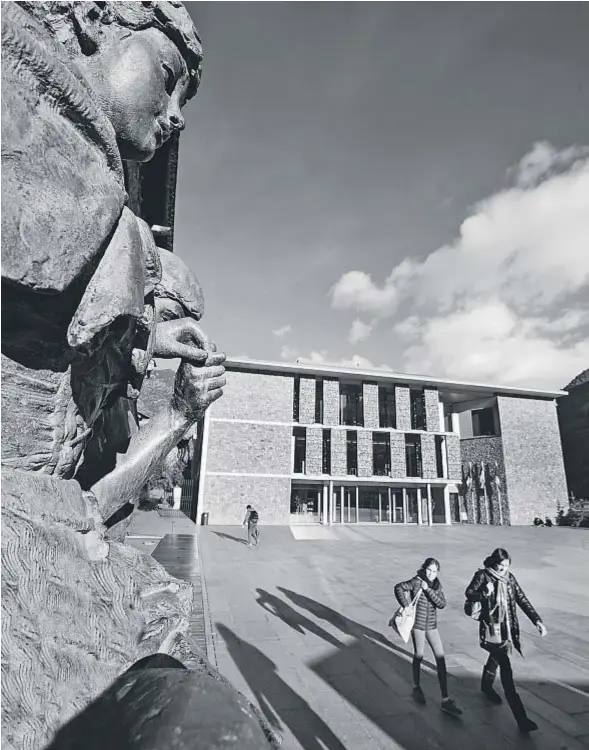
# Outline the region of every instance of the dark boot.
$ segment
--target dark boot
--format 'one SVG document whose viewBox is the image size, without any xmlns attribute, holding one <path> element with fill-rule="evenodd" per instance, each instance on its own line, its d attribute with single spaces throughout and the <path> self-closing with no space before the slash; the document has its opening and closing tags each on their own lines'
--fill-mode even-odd
<svg viewBox="0 0 589 750">
<path fill-rule="evenodd" d="M 493 687 L 493 685 L 496 675 L 496 671 L 486 666 L 483 671 L 481 682 L 481 690 L 492 703 L 497 705 L 502 703 L 502 700 L 500 696 Z"/>
<path fill-rule="evenodd" d="M 530 719 L 528 717 L 522 702 L 517 692 L 514 692 L 506 695 L 507 700 L 518 725 L 520 732 L 527 734 L 538 729 L 537 724 Z"/>
</svg>

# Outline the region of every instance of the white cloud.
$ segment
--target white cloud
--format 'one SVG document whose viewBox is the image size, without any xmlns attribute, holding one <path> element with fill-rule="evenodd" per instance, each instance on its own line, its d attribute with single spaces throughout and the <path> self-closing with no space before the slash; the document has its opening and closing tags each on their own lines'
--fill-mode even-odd
<svg viewBox="0 0 589 750">
<path fill-rule="evenodd" d="M 352 345 L 354 345 L 368 338 L 372 332 L 375 322 L 365 323 L 359 319 L 355 319 L 352 324 L 350 331 L 348 335 L 348 339 Z"/>
<path fill-rule="evenodd" d="M 280 354 L 281 358 L 286 360 L 293 361 L 298 357 L 298 351 L 292 347 L 287 345 L 283 345 Z"/>
<path fill-rule="evenodd" d="M 292 325 L 288 324 L 277 329 L 273 329 L 272 331 L 273 335 L 277 337 L 278 338 L 282 338 L 292 330 L 291 326 Z"/>
<path fill-rule="evenodd" d="M 330 291 L 333 308 L 370 312 L 376 317 L 387 318 L 403 313 L 392 329 L 406 344 L 403 369 L 443 376 L 552 387 L 562 385 L 589 364 L 589 319 L 585 311 L 589 306 L 589 148 L 575 146 L 559 152 L 547 143 L 539 143 L 510 172 L 514 184 L 476 205 L 461 226 L 457 240 L 434 251 L 422 261 L 403 260 L 380 285 L 360 270 L 343 275 Z"/>
</svg>

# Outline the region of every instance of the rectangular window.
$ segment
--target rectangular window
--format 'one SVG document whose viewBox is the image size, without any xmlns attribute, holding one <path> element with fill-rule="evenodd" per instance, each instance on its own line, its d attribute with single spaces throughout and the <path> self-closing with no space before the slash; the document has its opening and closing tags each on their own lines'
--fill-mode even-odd
<svg viewBox="0 0 589 750">
<path fill-rule="evenodd" d="M 405 438 L 406 468 L 408 477 L 422 477 L 421 436 L 408 434 Z"/>
<path fill-rule="evenodd" d="M 300 377 L 295 375 L 294 382 L 293 407 L 293 421 L 298 423 L 299 419 L 300 395 Z"/>
<path fill-rule="evenodd" d="M 395 392 L 394 386 L 379 386 L 379 426 L 382 428 L 396 428 L 396 415 Z"/>
<path fill-rule="evenodd" d="M 324 419 L 324 398 L 323 381 L 320 377 L 316 379 L 315 398 L 315 422 L 321 424 L 323 423 Z"/>
<path fill-rule="evenodd" d="M 352 426 L 363 426 L 363 391 L 362 384 L 341 384 L 340 391 L 340 424 Z"/>
<path fill-rule="evenodd" d="M 496 434 L 494 415 L 494 409 L 490 407 L 485 409 L 473 410 L 472 413 L 472 418 L 473 436 L 491 436 Z"/>
<path fill-rule="evenodd" d="M 346 436 L 347 467 L 347 475 L 357 475 L 358 467 L 357 442 L 357 433 L 354 431 L 347 431 Z"/>
<path fill-rule="evenodd" d="M 373 475 L 378 476 L 390 476 L 391 470 L 391 458 L 390 437 L 389 433 L 381 433 L 375 432 L 372 434 L 373 440 Z"/>
<path fill-rule="evenodd" d="M 304 474 L 306 465 L 306 429 L 302 427 L 293 429 L 294 441 L 295 442 L 294 449 L 294 473 L 299 473 Z"/>
<path fill-rule="evenodd" d="M 453 432 L 453 426 L 452 415 L 451 411 L 444 409 L 444 432 Z"/>
<path fill-rule="evenodd" d="M 437 477 L 441 478 L 445 478 L 447 473 L 446 470 L 446 463 L 444 455 L 445 449 L 445 437 L 437 435 L 435 437 L 436 467 L 437 467 Z"/>
<path fill-rule="evenodd" d="M 426 430 L 426 419 L 425 402 L 424 389 L 410 389 L 411 428 L 415 430 Z"/>
<path fill-rule="evenodd" d="M 322 470 L 323 474 L 331 475 L 331 430 L 325 429 L 322 436 Z"/>
</svg>

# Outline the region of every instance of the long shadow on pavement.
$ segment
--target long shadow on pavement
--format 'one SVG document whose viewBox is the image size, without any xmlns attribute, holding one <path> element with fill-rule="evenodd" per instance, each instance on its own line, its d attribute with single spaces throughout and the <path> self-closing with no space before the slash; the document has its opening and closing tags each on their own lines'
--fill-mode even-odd
<svg viewBox="0 0 589 750">
<path fill-rule="evenodd" d="M 311 661 L 307 666 L 351 705 L 360 712 L 403 750 L 448 750 L 456 748 L 483 750 L 525 747 L 543 750 L 577 750 L 589 746 L 589 686 L 584 682 L 575 687 L 546 682 L 516 679 L 520 693 L 532 716 L 540 725 L 541 731 L 528 737 L 521 737 L 507 706 L 490 707 L 479 692 L 479 677 L 450 678 L 450 692 L 465 712 L 460 721 L 444 715 L 439 709 L 440 696 L 433 664 L 424 660 L 430 668 L 422 677 L 422 684 L 428 697 L 428 706 L 417 706 L 410 698 L 412 679 L 410 654 L 392 643 L 383 635 L 350 619 L 314 600 L 286 589 L 278 588 L 295 604 L 353 637 L 354 641 L 332 654 Z M 484 658 L 481 654 L 481 670 Z"/>
<path fill-rule="evenodd" d="M 344 644 L 328 632 L 311 620 L 298 612 L 287 603 L 278 597 L 271 594 L 263 589 L 257 588 L 257 602 L 264 609 L 284 622 L 297 632 L 301 634 L 308 632 L 314 634 L 333 646 L 337 648 L 343 648 Z"/>
<path fill-rule="evenodd" d="M 226 539 L 240 543 L 240 544 L 247 545 L 247 540 L 243 538 L 234 536 L 226 533 L 222 532 L 213 531 L 214 534 L 221 538 Z"/>
<path fill-rule="evenodd" d="M 313 710 L 309 704 L 281 679 L 277 672 L 276 665 L 257 648 L 236 635 L 231 629 L 220 623 L 216 623 L 217 630 L 227 645 L 228 651 L 233 661 L 252 690 L 260 708 L 271 725 L 280 733 L 281 727 L 280 721 L 287 726 L 305 750 L 347 750 L 329 727 Z"/>
</svg>

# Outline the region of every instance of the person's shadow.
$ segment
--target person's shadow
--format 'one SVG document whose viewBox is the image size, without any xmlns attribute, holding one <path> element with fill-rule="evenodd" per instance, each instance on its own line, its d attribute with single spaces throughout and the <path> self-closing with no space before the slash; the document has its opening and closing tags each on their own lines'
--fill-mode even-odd
<svg viewBox="0 0 589 750">
<path fill-rule="evenodd" d="M 280 732 L 282 727 L 280 722 L 287 726 L 305 750 L 346 750 L 345 746 L 325 723 L 313 710 L 310 705 L 282 680 L 277 671 L 276 665 L 257 648 L 236 635 L 231 629 L 220 623 L 216 623 L 216 629 L 227 645 L 228 651 L 233 661 L 250 687 L 258 704 L 271 726 Z"/>
<path fill-rule="evenodd" d="M 213 531 L 214 534 L 221 538 L 226 539 L 245 545 L 247 545 L 247 540 L 243 538 L 235 536 L 223 532 Z"/>
<path fill-rule="evenodd" d="M 335 637 L 308 618 L 295 610 L 290 605 L 279 598 L 262 589 L 257 588 L 257 603 L 267 611 L 283 621 L 298 633 L 303 634 L 306 632 L 312 633 L 337 648 L 343 648 L 344 644 Z"/>
</svg>

